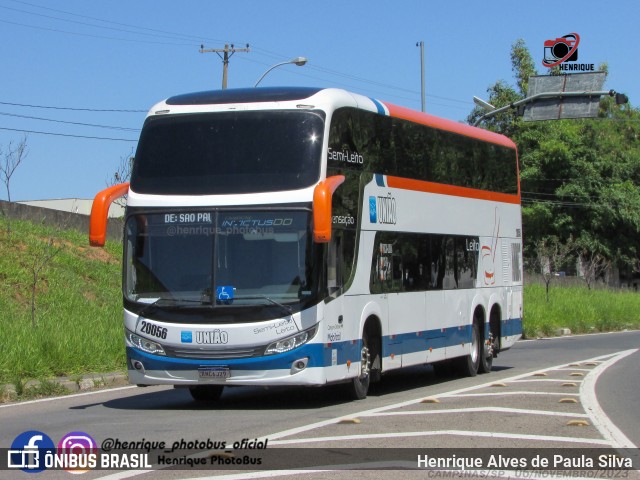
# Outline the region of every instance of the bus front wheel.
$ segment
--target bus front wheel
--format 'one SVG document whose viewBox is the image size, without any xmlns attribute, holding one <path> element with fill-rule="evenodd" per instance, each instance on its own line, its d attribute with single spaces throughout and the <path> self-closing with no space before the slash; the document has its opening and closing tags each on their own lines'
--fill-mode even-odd
<svg viewBox="0 0 640 480">
<path fill-rule="evenodd" d="M 361 400 L 366 398 L 367 396 L 371 379 L 371 355 L 369 347 L 369 339 L 366 330 L 362 339 L 362 343 L 360 359 L 360 371 L 358 376 L 352 379 L 351 383 L 347 386 L 351 397 L 356 400 Z"/>
<path fill-rule="evenodd" d="M 193 399 L 199 402 L 213 402 L 218 400 L 222 394 L 224 386 L 218 385 L 208 385 L 206 386 L 193 386 L 189 387 L 189 391 Z"/>
</svg>

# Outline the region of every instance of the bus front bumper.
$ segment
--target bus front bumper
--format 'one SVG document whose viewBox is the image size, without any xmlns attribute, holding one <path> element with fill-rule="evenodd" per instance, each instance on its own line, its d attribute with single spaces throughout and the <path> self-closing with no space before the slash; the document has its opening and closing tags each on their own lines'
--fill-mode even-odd
<svg viewBox="0 0 640 480">
<path fill-rule="evenodd" d="M 355 375 L 359 370 L 357 347 L 342 349 L 338 357 L 322 344 L 313 343 L 304 345 L 286 353 L 242 359 L 216 360 L 203 360 L 169 357 L 147 353 L 130 346 L 126 347 L 129 382 L 138 385 L 226 385 L 230 386 L 253 385 L 271 386 L 288 385 L 325 385 L 328 378 L 348 378 Z"/>
</svg>

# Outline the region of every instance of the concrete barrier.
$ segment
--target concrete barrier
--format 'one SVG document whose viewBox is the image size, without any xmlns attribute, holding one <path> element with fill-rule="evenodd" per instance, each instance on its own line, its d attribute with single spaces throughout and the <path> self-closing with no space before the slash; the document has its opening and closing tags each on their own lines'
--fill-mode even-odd
<svg viewBox="0 0 640 480">
<path fill-rule="evenodd" d="M 19 220 L 24 220 L 65 229 L 75 229 L 87 235 L 87 243 L 88 245 L 89 223 L 89 216 L 80 214 L 38 207 L 0 200 L 0 212 L 9 218 Z M 122 241 L 123 235 L 124 220 L 119 218 L 115 219 L 109 219 L 107 230 L 107 239 L 115 241 Z"/>
</svg>

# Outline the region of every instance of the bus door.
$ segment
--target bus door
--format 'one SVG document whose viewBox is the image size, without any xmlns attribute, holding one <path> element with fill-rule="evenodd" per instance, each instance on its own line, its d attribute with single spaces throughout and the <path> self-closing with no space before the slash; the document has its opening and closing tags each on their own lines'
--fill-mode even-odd
<svg viewBox="0 0 640 480">
<path fill-rule="evenodd" d="M 326 289 L 327 295 L 325 301 L 324 314 L 321 321 L 324 326 L 323 332 L 324 356 L 324 365 L 338 368 L 326 368 L 326 381 L 330 382 L 346 378 L 347 371 L 339 366 L 344 366 L 352 353 L 348 351 L 350 343 L 349 338 L 359 322 L 359 317 L 349 314 L 345 314 L 345 299 L 344 295 L 345 271 L 343 251 L 344 247 L 343 232 L 337 229 L 333 233 L 332 240 L 327 244 L 325 268 Z"/>
</svg>

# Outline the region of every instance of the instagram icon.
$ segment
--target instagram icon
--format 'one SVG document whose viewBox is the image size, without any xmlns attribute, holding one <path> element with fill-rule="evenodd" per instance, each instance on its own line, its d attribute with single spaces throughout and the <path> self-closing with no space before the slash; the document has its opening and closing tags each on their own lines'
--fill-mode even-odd
<svg viewBox="0 0 640 480">
<path fill-rule="evenodd" d="M 66 471 L 76 474 L 88 472 L 94 462 L 88 460 L 97 453 L 97 445 L 93 438 L 84 432 L 75 431 L 67 433 L 58 444 L 58 455 L 72 458 L 74 461 L 67 464 Z"/>
</svg>

